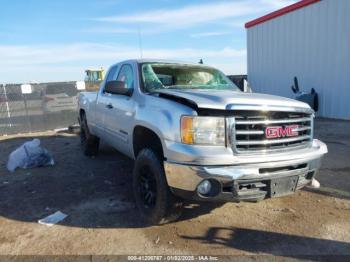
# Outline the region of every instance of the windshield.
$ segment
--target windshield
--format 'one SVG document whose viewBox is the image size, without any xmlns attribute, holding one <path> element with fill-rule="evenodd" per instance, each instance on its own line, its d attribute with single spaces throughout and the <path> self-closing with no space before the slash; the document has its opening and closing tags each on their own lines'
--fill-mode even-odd
<svg viewBox="0 0 350 262">
<path fill-rule="evenodd" d="M 225 90 L 239 91 L 238 87 L 221 72 L 213 68 L 201 66 L 181 64 L 159 63 L 146 63 L 142 65 L 142 75 L 144 90 L 146 92 L 153 92 L 159 89 L 202 89 Z"/>
</svg>

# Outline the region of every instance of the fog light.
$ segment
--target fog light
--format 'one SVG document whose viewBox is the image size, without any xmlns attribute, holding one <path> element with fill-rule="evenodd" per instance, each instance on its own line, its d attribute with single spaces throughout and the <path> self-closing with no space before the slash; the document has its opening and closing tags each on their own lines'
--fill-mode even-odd
<svg viewBox="0 0 350 262">
<path fill-rule="evenodd" d="M 201 195 L 205 195 L 209 193 L 212 187 L 211 182 L 209 180 L 205 180 L 203 181 L 198 185 L 197 189 L 198 193 L 203 194 Z"/>
</svg>

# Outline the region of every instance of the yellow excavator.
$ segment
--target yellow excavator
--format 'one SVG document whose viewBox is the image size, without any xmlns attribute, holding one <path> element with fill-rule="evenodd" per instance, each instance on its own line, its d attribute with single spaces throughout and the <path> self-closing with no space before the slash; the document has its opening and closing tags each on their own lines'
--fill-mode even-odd
<svg viewBox="0 0 350 262">
<path fill-rule="evenodd" d="M 99 88 L 100 83 L 102 82 L 105 76 L 105 72 L 103 68 L 102 67 L 99 69 L 86 69 L 85 72 L 85 87 L 87 91 L 97 91 Z"/>
</svg>

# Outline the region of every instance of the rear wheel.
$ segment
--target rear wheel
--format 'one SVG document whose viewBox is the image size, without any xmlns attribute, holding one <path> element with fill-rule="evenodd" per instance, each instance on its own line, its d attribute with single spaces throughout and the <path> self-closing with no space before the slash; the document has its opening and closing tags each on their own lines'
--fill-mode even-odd
<svg viewBox="0 0 350 262">
<path fill-rule="evenodd" d="M 144 221 L 149 224 L 165 224 L 177 220 L 181 214 L 183 205 L 183 201 L 172 194 L 166 181 L 166 179 L 163 164 L 155 152 L 147 148 L 142 150 L 141 150 L 136 159 L 133 175 L 133 187 L 136 204 Z"/>
<path fill-rule="evenodd" d="M 99 147 L 99 138 L 91 134 L 88 127 L 85 114 L 83 113 L 81 114 L 80 125 L 80 135 L 81 145 L 84 155 L 89 156 L 93 156 L 97 155 Z"/>
</svg>

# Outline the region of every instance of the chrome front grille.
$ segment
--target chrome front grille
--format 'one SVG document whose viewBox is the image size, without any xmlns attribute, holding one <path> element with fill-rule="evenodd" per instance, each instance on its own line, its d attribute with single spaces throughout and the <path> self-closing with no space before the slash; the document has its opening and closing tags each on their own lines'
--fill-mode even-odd
<svg viewBox="0 0 350 262">
<path fill-rule="evenodd" d="M 229 119 L 229 125 L 230 129 L 229 134 L 229 140 L 235 153 L 250 153 L 254 152 L 258 153 L 274 151 L 283 151 L 291 149 L 303 148 L 309 146 L 312 141 L 313 131 L 313 116 L 307 113 L 285 112 L 270 112 L 248 111 L 236 111 L 233 117 Z M 284 133 L 287 128 L 293 126 L 293 135 L 282 134 L 281 136 L 270 138 L 266 135 L 267 129 L 281 129 Z"/>
</svg>

